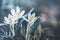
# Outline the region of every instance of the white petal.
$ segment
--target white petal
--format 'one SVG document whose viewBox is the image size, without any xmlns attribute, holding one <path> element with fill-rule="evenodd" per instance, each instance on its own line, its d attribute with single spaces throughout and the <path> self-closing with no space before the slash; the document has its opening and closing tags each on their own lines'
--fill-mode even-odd
<svg viewBox="0 0 60 40">
<path fill-rule="evenodd" d="M 35 17 L 29 24 L 30 24 L 31 27 L 39 17 Z"/>
<path fill-rule="evenodd" d="M 14 18 L 14 20 L 18 20 L 20 18 L 17 16 L 12 18 Z"/>
<path fill-rule="evenodd" d="M 6 24 L 11 24 L 9 22 L 5 21 L 3 22 Z"/>
<path fill-rule="evenodd" d="M 17 13 L 18 12 L 20 12 L 20 9 L 18 5 L 16 8 Z"/>
<path fill-rule="evenodd" d="M 35 21 L 35 19 L 38 17 L 34 17 L 36 18 L 32 18 L 34 19 L 30 21 L 29 24 L 30 24 Z"/>
<path fill-rule="evenodd" d="M 30 25 L 31 27 L 37 20 L 38 19 L 41 17 L 36 17 L 29 23 Z"/>
<path fill-rule="evenodd" d="M 14 15 L 15 15 L 15 10 L 13 9 L 11 9 L 11 14 Z"/>
<path fill-rule="evenodd" d="M 20 18 L 25 14 L 25 10 L 24 10 L 19 14 L 19 18 Z"/>
<path fill-rule="evenodd" d="M 13 16 L 10 14 L 8 14 L 8 18 L 11 17 Z"/>
<path fill-rule="evenodd" d="M 10 21 L 7 20 L 7 17 L 4 17 L 4 19 L 6 23 Z"/>
<path fill-rule="evenodd" d="M 30 20 L 30 18 L 31 14 L 28 14 L 28 20 Z"/>
<path fill-rule="evenodd" d="M 12 17 L 14 20 L 15 21 L 19 19 L 19 16 Z"/>
<path fill-rule="evenodd" d="M 7 21 L 7 17 L 4 17 L 4 20 Z"/>
<path fill-rule="evenodd" d="M 33 13 L 32 16 L 35 17 L 35 13 Z"/>
</svg>

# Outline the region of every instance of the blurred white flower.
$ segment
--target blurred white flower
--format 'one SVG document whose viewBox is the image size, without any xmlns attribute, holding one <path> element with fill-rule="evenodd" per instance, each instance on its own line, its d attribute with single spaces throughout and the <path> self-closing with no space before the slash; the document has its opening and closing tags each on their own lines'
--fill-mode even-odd
<svg viewBox="0 0 60 40">
<path fill-rule="evenodd" d="M 29 39 L 30 38 L 29 33 L 30 29 L 31 31 L 31 26 L 36 22 L 39 17 L 35 17 L 35 13 L 31 14 L 29 14 L 28 17 L 29 18 L 24 20 L 28 21 L 29 19 L 29 21 L 27 25 L 26 35 L 26 39 Z"/>
<path fill-rule="evenodd" d="M 9 17 L 4 17 L 4 22 L 5 24 L 9 24 L 10 25 L 10 29 L 13 35 L 12 36 L 12 37 L 15 36 L 14 25 L 15 24 L 17 23 L 16 18 L 15 20 L 15 16 L 14 18 L 10 13 L 8 16 Z"/>
<path fill-rule="evenodd" d="M 30 27 L 31 26 L 36 22 L 39 17 L 36 16 L 35 18 L 35 13 L 32 14 L 29 14 L 28 16 L 28 20 L 30 20 L 29 25 L 30 23 Z"/>
<path fill-rule="evenodd" d="M 9 13 L 8 17 L 4 17 L 4 23 L 7 24 L 15 24 L 16 22 L 15 23 L 15 18 L 12 18 L 14 17 L 10 14 Z"/>
<path fill-rule="evenodd" d="M 39 17 L 35 17 L 35 13 L 32 14 L 28 14 L 28 19 L 24 17 L 23 18 L 24 20 L 28 22 L 28 25 L 29 23 L 31 27 L 34 23 Z"/>
<path fill-rule="evenodd" d="M 35 17 L 35 13 L 31 14 L 28 15 L 28 20 L 32 21 Z"/>
<path fill-rule="evenodd" d="M 25 11 L 24 9 L 21 13 L 19 6 L 18 8 L 18 6 L 16 7 L 16 11 L 13 9 L 11 9 L 11 13 L 15 18 L 17 21 L 20 17 L 21 19 L 23 15 L 24 15 Z"/>
<path fill-rule="evenodd" d="M 35 19 L 39 17 L 35 17 L 35 13 L 32 14 L 28 14 L 28 19 L 24 17 L 22 18 L 26 21 L 29 22 L 29 23 L 33 21 L 34 23 L 34 20 L 37 20 Z"/>
<path fill-rule="evenodd" d="M 43 15 L 42 13 L 40 17 L 41 21 L 42 22 L 48 21 L 47 20 L 47 15 L 43 13 Z"/>
</svg>

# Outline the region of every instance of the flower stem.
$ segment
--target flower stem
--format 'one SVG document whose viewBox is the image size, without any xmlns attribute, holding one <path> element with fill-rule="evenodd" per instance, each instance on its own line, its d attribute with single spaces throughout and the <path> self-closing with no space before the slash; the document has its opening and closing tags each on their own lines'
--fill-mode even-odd
<svg viewBox="0 0 60 40">
<path fill-rule="evenodd" d="M 12 31 L 14 37 L 15 36 L 14 25 L 13 23 L 12 27 Z"/>
<path fill-rule="evenodd" d="M 10 29 L 13 35 L 12 34 L 12 38 L 15 34 L 14 28 L 14 24 L 12 24 L 11 26 L 10 24 Z"/>
<path fill-rule="evenodd" d="M 30 38 L 29 30 L 30 28 L 29 23 L 27 26 L 26 36 L 26 40 L 29 40 Z"/>
</svg>

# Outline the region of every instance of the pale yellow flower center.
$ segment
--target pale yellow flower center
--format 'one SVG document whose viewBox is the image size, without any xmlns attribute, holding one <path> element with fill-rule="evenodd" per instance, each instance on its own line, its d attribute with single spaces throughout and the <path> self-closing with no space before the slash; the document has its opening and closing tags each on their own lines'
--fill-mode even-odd
<svg viewBox="0 0 60 40">
<path fill-rule="evenodd" d="M 13 20 L 13 18 L 8 18 L 7 20 L 10 22 L 14 21 Z"/>
<path fill-rule="evenodd" d="M 16 12 L 15 16 L 16 15 L 19 15 L 20 12 Z"/>
<path fill-rule="evenodd" d="M 30 19 L 31 20 L 34 18 L 31 14 Z"/>
</svg>

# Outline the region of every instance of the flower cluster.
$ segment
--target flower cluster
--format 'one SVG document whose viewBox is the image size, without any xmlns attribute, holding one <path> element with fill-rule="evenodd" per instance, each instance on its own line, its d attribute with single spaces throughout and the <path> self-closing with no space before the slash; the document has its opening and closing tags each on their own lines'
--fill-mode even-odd
<svg viewBox="0 0 60 40">
<path fill-rule="evenodd" d="M 13 9 L 11 9 L 11 14 L 8 15 L 8 19 L 7 17 L 4 17 L 4 21 L 5 19 L 4 23 L 9 24 L 13 24 L 17 23 L 18 19 L 23 17 L 23 16 L 25 12 L 25 10 L 24 10 L 21 12 L 19 7 L 17 5 L 16 10 L 16 11 Z"/>
<path fill-rule="evenodd" d="M 22 10 L 22 12 L 19 6 L 18 7 L 17 5 L 16 10 L 15 9 L 11 9 L 10 13 L 11 11 L 11 13 L 8 14 L 8 17 L 4 17 L 4 21 L 3 22 L 5 23 L 1 24 L 0 23 L 0 27 L 2 25 L 10 25 L 10 30 L 12 34 L 11 38 L 12 36 L 13 38 L 16 34 L 15 33 L 14 27 L 15 29 L 14 25 L 18 23 L 20 18 L 22 18 L 22 20 L 24 20 L 28 22 L 26 32 L 26 37 L 25 35 L 26 39 L 27 40 L 28 40 L 28 35 L 31 27 L 34 23 L 39 17 L 35 16 L 35 12 L 32 13 L 32 11 L 35 9 L 33 8 L 27 13 L 25 13 L 25 10 Z"/>
</svg>

